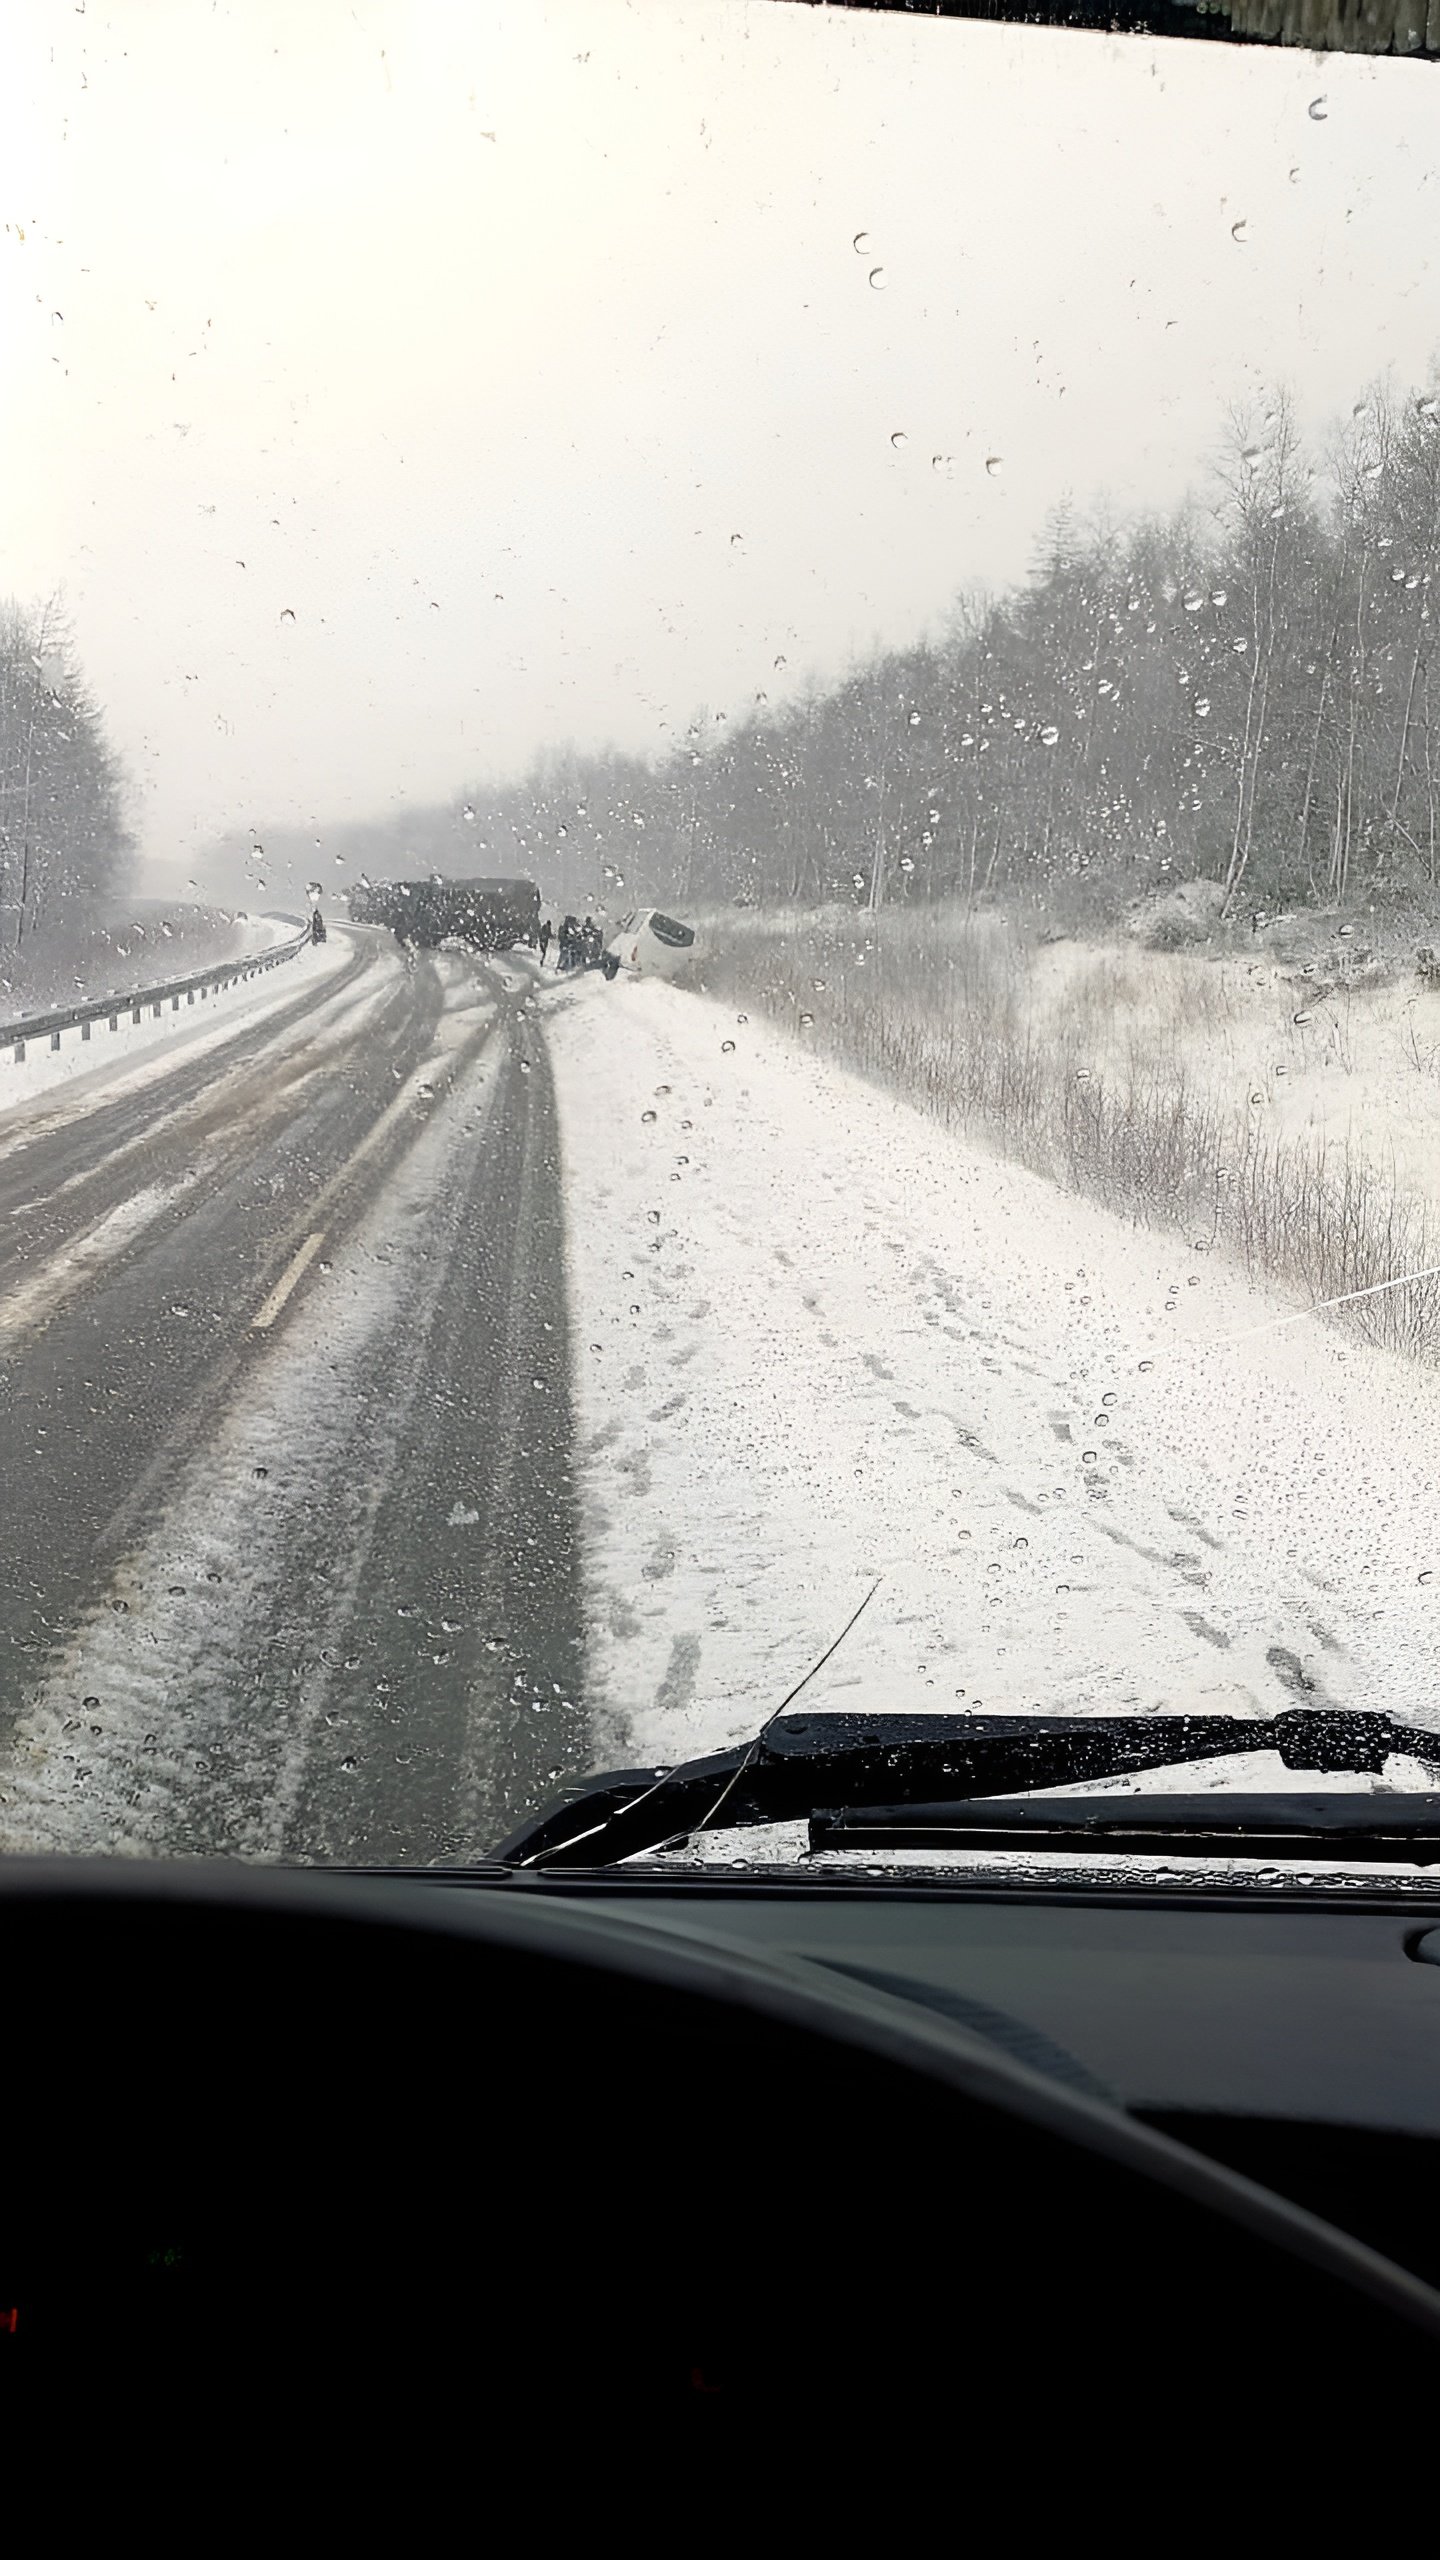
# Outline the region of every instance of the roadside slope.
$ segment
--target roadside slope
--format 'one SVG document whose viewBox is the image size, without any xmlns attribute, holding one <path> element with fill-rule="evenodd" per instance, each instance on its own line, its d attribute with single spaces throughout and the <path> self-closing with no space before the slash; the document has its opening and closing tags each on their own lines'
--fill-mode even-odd
<svg viewBox="0 0 1440 2560">
<path fill-rule="evenodd" d="M 947 1134 L 906 1106 L 733 1009 L 663 986 L 584 982 L 550 996 L 544 1011 L 559 1094 L 591 1620 L 591 1695 L 617 1757 L 668 1759 L 751 1732 L 827 1645 L 876 1576 L 878 1597 L 806 1700 L 815 1706 L 1276 1709 L 1296 1695 L 1426 1713 L 1440 1672 L 1439 1376 L 1345 1340 L 1186 1245 L 1141 1230 Z"/>
</svg>

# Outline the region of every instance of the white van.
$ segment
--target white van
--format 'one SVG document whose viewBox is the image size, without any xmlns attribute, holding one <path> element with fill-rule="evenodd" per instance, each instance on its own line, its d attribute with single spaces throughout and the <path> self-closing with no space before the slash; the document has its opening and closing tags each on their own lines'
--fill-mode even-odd
<svg viewBox="0 0 1440 2560">
<path fill-rule="evenodd" d="M 697 955 L 698 947 L 695 929 L 657 910 L 638 910 L 623 918 L 602 955 L 606 979 L 613 979 L 622 967 L 632 974 L 675 978 L 687 972 Z"/>
</svg>

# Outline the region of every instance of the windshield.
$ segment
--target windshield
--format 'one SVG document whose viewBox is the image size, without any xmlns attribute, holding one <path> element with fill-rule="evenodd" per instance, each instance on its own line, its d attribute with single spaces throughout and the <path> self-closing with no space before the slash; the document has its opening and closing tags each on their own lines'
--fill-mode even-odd
<svg viewBox="0 0 1440 2560">
<path fill-rule="evenodd" d="M 0 1841 L 6 1849 L 416 1864 L 475 1859 L 592 1770 L 667 1766 L 753 1738 L 807 1673 L 806 1714 L 1260 1717 L 1351 1708 L 1437 1725 L 1440 1136 L 1440 400 L 1432 245 L 1440 155 L 1429 66 L 1266 48 L 709 0 L 187 7 L 95 0 L 7 32 L 0 712 Z M 1428 1789 L 1432 1764 L 1397 1747 L 1381 1767 L 1303 1773 L 1270 1750 L 1104 1778 L 1104 1790 Z"/>
</svg>

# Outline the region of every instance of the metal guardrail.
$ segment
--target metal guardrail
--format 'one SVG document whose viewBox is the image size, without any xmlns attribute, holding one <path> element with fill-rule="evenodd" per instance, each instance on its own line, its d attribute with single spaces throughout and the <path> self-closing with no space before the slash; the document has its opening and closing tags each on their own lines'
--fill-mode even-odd
<svg viewBox="0 0 1440 2560">
<path fill-rule="evenodd" d="M 123 1016 L 136 1026 L 148 1011 L 154 1019 L 162 1019 L 167 1006 L 176 1012 L 230 986 L 255 978 L 295 957 L 310 941 L 309 933 L 301 930 L 290 941 L 222 963 L 186 978 L 123 994 L 114 994 L 0 1024 L 0 1054 L 9 1049 L 13 1063 L 23 1063 L 30 1042 L 45 1039 L 52 1050 L 59 1050 L 64 1031 L 79 1028 L 83 1042 L 91 1039 L 94 1023 L 107 1020 L 110 1032 L 116 1031 Z"/>
</svg>

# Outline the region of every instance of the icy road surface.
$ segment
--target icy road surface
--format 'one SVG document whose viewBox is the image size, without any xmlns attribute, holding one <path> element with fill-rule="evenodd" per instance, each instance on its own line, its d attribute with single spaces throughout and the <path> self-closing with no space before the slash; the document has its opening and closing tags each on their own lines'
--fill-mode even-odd
<svg viewBox="0 0 1440 2560">
<path fill-rule="evenodd" d="M 1329 1700 L 1430 1717 L 1440 1693 L 1440 1377 L 1361 1347 L 1283 1301 L 1262 1299 L 1219 1262 L 1114 1217 L 938 1130 L 905 1105 L 709 999 L 652 983 L 586 981 L 554 991 L 544 1008 L 561 1116 L 588 1579 L 590 1695 L 610 1761 L 667 1761 L 748 1735 L 833 1639 L 873 1579 L 881 1590 L 805 1701 L 810 1708 L 1264 1711 Z M 1278 1775 L 1279 1764 L 1232 1763 L 1230 1781 Z"/>
<path fill-rule="evenodd" d="M 401 956 L 387 936 L 337 933 L 307 983 L 267 992 L 246 1018 L 12 1112 L 0 1133 L 0 1801 L 0 1846 L 13 1850 L 208 1852 L 372 1862 L 474 1856 L 587 1760 L 570 1486 L 570 1411 L 553 1107 L 526 964 Z"/>
</svg>

